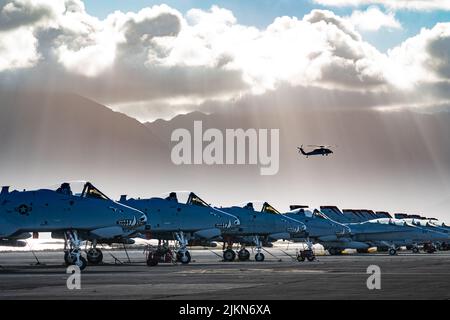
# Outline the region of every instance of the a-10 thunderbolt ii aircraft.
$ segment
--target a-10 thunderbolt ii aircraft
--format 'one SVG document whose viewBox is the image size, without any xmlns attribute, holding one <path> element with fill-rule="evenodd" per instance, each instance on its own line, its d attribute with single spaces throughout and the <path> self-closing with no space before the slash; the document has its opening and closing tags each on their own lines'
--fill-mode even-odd
<svg viewBox="0 0 450 320">
<path fill-rule="evenodd" d="M 439 240 L 435 240 L 435 242 L 426 243 L 423 247 L 424 251 L 428 253 L 433 253 L 438 249 L 442 250 L 446 250 L 450 239 L 449 235 L 450 231 L 450 228 L 445 225 L 445 223 L 436 223 L 436 220 L 432 219 L 422 218 L 424 217 L 414 218 L 410 218 L 406 217 L 401 219 L 401 220 L 413 225 L 424 229 L 441 233 L 443 236 L 443 238 Z M 419 253 L 420 249 L 420 245 L 416 243 L 411 246 L 407 249 L 411 249 L 413 253 Z"/>
<path fill-rule="evenodd" d="M 367 244 L 359 243 L 350 238 L 350 229 L 343 224 L 334 221 L 328 218 L 318 210 L 309 210 L 309 206 L 297 205 L 290 205 L 290 212 L 283 213 L 284 216 L 290 217 L 306 225 L 306 236 L 296 237 L 290 239 L 295 242 L 306 242 L 308 249 L 300 253 L 297 258 L 300 262 L 306 259 L 309 261 L 313 261 L 315 259 L 315 255 L 312 249 L 313 242 L 322 244 L 330 242 L 338 242 L 345 246 L 358 247 L 365 246 Z"/>
<path fill-rule="evenodd" d="M 420 243 L 432 242 L 446 240 L 450 239 L 448 234 L 425 228 L 419 227 L 402 220 L 385 218 L 381 218 L 364 222 L 347 224 L 346 226 L 350 228 L 352 234 L 352 238 L 360 242 L 366 242 L 370 246 L 378 246 L 380 245 L 389 247 L 388 251 L 390 255 L 395 255 L 400 246 L 414 246 Z"/>
<path fill-rule="evenodd" d="M 341 212 L 337 207 L 331 206 L 322 206 L 321 211 L 326 217 L 344 224 L 352 230 L 352 239 L 359 239 L 364 246 L 354 246 L 354 242 L 344 244 L 340 242 L 326 242 L 321 244 L 333 255 L 341 253 L 344 249 L 356 249 L 360 252 L 371 247 L 386 247 L 390 255 L 395 255 L 400 246 L 404 246 L 411 247 L 415 253 L 418 248 L 419 244 L 425 244 L 426 247 L 435 242 L 448 242 L 448 235 L 438 229 L 432 228 L 425 228 L 406 220 L 393 218 L 388 212 L 374 212 L 370 210 L 356 210 L 348 209 Z"/>
<path fill-rule="evenodd" d="M 81 245 L 83 240 L 106 239 L 132 235 L 138 227 L 146 224 L 147 218 L 145 214 L 140 211 L 118 203 L 111 200 L 89 182 L 81 183 L 82 188 L 80 192 L 74 193 L 70 183 L 62 183 L 58 189 L 41 189 L 33 191 L 9 191 L 9 187 L 3 187 L 0 196 L 0 239 L 10 240 L 20 238 L 24 233 L 37 232 L 50 232 L 64 235 L 65 241 L 65 263 L 77 265 L 82 270 L 86 267 L 87 261 L 82 255 Z"/>
<path fill-rule="evenodd" d="M 250 202 L 243 206 L 236 206 L 224 208 L 220 208 L 219 210 L 227 212 L 239 218 L 241 225 L 237 228 L 222 231 L 221 239 L 224 243 L 223 254 L 224 261 L 233 261 L 236 257 L 236 253 L 232 250 L 233 243 L 239 243 L 242 245 L 237 254 L 239 261 L 245 261 L 250 259 L 250 252 L 244 247 L 248 244 L 254 244 L 256 248 L 255 260 L 259 262 L 264 261 L 265 257 L 261 251 L 263 242 L 281 240 L 288 240 L 294 237 L 299 237 L 305 233 L 306 227 L 303 223 L 287 216 L 283 216 L 269 204 L 265 201 L 260 207 L 260 202 Z"/>
<path fill-rule="evenodd" d="M 227 230 L 231 230 L 240 226 L 240 220 L 235 216 L 219 209 L 212 207 L 192 192 L 172 192 L 168 195 L 160 197 L 147 199 L 127 199 L 126 195 L 121 196 L 120 203 L 124 204 L 142 211 L 148 216 L 148 223 L 141 232 L 147 234 L 147 239 L 170 240 L 177 240 L 180 246 L 176 254 L 177 260 L 184 264 L 188 264 L 191 260 L 191 256 L 187 248 L 188 241 L 192 239 L 212 239 L 220 236 L 223 231 Z M 165 253 L 165 249 L 159 245 L 157 250 L 148 255 L 146 263 L 150 266 L 158 265 L 161 255 Z"/>
</svg>

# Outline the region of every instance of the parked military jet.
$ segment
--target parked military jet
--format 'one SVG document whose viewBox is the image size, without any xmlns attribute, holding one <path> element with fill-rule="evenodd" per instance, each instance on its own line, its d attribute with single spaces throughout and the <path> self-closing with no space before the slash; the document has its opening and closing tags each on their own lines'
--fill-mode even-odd
<svg viewBox="0 0 450 320">
<path fill-rule="evenodd" d="M 265 257 L 261 251 L 263 242 L 291 239 L 294 236 L 299 236 L 305 233 L 306 228 L 304 224 L 290 217 L 281 215 L 276 209 L 266 202 L 260 208 L 255 210 L 255 203 L 250 202 L 243 206 L 236 206 L 219 209 L 229 213 L 239 218 L 241 224 L 238 229 L 228 230 L 224 230 L 221 237 L 224 243 L 223 254 L 224 261 L 233 261 L 237 255 L 232 248 L 234 242 L 239 242 L 242 246 L 237 254 L 240 261 L 247 261 L 250 257 L 250 253 L 245 247 L 246 244 L 254 242 L 256 249 L 255 261 L 264 261 Z"/>
<path fill-rule="evenodd" d="M 410 224 L 405 221 L 394 219 L 382 218 L 359 223 L 347 224 L 351 231 L 353 239 L 370 244 L 371 246 L 384 245 L 389 247 L 389 255 L 395 255 L 399 247 L 404 245 L 409 246 L 413 246 L 419 243 L 424 243 L 438 241 L 449 238 L 448 234 L 443 233 L 429 229 L 420 227 Z"/>
<path fill-rule="evenodd" d="M 428 253 L 434 253 L 438 249 L 446 249 L 448 243 L 450 239 L 449 235 L 450 231 L 448 227 L 445 227 L 445 224 L 438 225 L 427 219 L 421 217 L 420 219 L 414 218 L 405 218 L 401 220 L 420 228 L 441 233 L 442 235 L 442 239 L 436 240 L 434 242 L 426 243 L 422 248 Z M 411 249 L 413 253 L 418 253 L 420 250 L 419 244 L 414 244 L 408 249 Z"/>
<path fill-rule="evenodd" d="M 235 216 L 216 208 L 213 208 L 194 193 L 178 192 L 171 192 L 168 196 L 146 199 L 127 199 L 126 195 L 122 196 L 119 202 L 141 210 L 148 216 L 148 223 L 143 231 L 147 234 L 147 238 L 163 240 L 177 240 L 180 246 L 177 252 L 177 260 L 184 264 L 188 264 L 191 260 L 191 256 L 187 248 L 188 241 L 192 239 L 212 239 L 221 235 L 222 231 L 227 230 L 231 230 L 240 226 L 240 220 Z M 157 265 L 163 252 L 163 247 L 158 247 L 158 250 L 148 255 L 147 264 L 151 266 Z M 186 201 L 181 200 L 188 195 Z"/>
<path fill-rule="evenodd" d="M 305 241 L 308 246 L 308 250 L 298 257 L 302 262 L 305 258 L 310 261 L 314 260 L 315 255 L 312 249 L 313 242 L 322 244 L 330 242 L 337 242 L 355 247 L 366 246 L 365 244 L 357 243 L 350 238 L 350 229 L 342 224 L 329 219 L 318 210 L 309 210 L 307 206 L 291 205 L 290 207 L 291 211 L 282 214 L 300 221 L 306 225 L 306 236 L 293 238 L 292 240 L 296 242 L 301 241 L 301 242 Z"/>
<path fill-rule="evenodd" d="M 400 246 L 405 245 L 412 248 L 415 253 L 421 243 L 430 248 L 429 252 L 433 251 L 431 244 L 435 241 L 440 241 L 444 242 L 449 237 L 439 230 L 430 228 L 426 229 L 420 226 L 412 224 L 411 222 L 399 219 L 392 219 L 390 214 L 386 212 L 377 212 L 374 216 L 383 218 L 373 219 L 374 212 L 370 210 L 356 210 L 348 209 L 341 212 L 337 207 L 331 206 L 322 206 L 321 211 L 325 216 L 344 224 L 350 228 L 353 233 L 359 233 L 359 235 L 354 235 L 352 239 L 367 239 L 361 242 L 366 244 L 366 246 L 354 247 L 351 243 L 345 244 L 334 242 L 323 243 L 324 247 L 328 250 L 330 254 L 338 254 L 346 249 L 357 249 L 359 253 L 365 251 L 370 247 L 386 248 L 390 254 L 394 255 Z M 367 240 L 372 237 L 372 241 Z"/>
<path fill-rule="evenodd" d="M 63 183 L 57 190 L 47 189 L 41 189 L 34 191 L 9 191 L 9 187 L 3 187 L 0 197 L 0 239 L 7 240 L 20 239 L 25 233 L 34 232 L 51 232 L 57 234 L 63 234 L 65 239 L 65 261 L 69 264 L 74 264 L 83 269 L 88 265 L 86 259 L 82 256 L 80 247 L 83 240 L 92 239 L 100 239 L 120 237 L 134 233 L 137 227 L 145 224 L 147 220 L 146 215 L 140 211 L 118 203 L 111 200 L 89 182 L 82 182 L 80 192 L 74 193 L 70 183 Z M 81 183 L 77 183 L 77 188 Z"/>
</svg>

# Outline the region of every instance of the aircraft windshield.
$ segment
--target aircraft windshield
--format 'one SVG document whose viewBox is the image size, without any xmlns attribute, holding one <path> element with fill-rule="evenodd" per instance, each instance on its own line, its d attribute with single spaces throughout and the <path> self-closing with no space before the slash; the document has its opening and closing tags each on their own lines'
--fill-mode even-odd
<svg viewBox="0 0 450 320">
<path fill-rule="evenodd" d="M 314 216 L 321 219 L 327 219 L 327 218 L 323 213 L 316 209 L 314 211 Z"/>
<path fill-rule="evenodd" d="M 261 212 L 273 214 L 279 214 L 281 213 L 268 203 L 263 201 L 253 201 L 251 202 L 247 202 L 239 205 L 239 207 L 246 209 L 252 210 L 257 212 Z"/>
<path fill-rule="evenodd" d="M 83 197 L 97 199 L 105 200 L 109 200 L 109 198 L 100 191 L 90 183 L 86 183 L 86 184 L 83 191 L 81 196 Z"/>
<path fill-rule="evenodd" d="M 193 193 L 191 193 L 187 202 L 187 204 L 199 206 L 205 207 L 209 207 L 209 205 L 199 197 Z"/>
<path fill-rule="evenodd" d="M 73 181 L 69 182 L 65 182 L 60 184 L 54 185 L 48 188 L 43 188 L 45 189 L 52 190 L 58 193 L 71 196 L 76 196 L 80 197 L 100 199 L 105 200 L 109 200 L 109 198 L 89 182 L 83 181 Z"/>
<path fill-rule="evenodd" d="M 200 206 L 205 207 L 209 207 L 209 204 L 208 204 L 198 196 L 194 193 L 189 191 L 178 191 L 174 192 L 164 193 L 159 197 L 163 199 L 164 199 L 178 203 L 184 203 L 184 204 Z"/>
</svg>

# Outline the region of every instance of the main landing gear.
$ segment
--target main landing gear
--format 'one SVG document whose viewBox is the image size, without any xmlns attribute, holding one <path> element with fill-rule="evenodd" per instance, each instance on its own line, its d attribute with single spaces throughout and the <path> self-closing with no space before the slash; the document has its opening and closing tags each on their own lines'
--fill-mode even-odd
<svg viewBox="0 0 450 320">
<path fill-rule="evenodd" d="M 87 257 L 89 264 L 97 265 L 103 262 L 103 254 L 101 250 L 97 248 L 97 240 L 93 240 L 92 245 L 92 247 L 86 251 Z"/>
<path fill-rule="evenodd" d="M 250 252 L 244 247 L 242 247 L 238 252 L 238 257 L 239 261 L 248 261 L 250 258 Z"/>
<path fill-rule="evenodd" d="M 77 231 L 68 231 L 63 235 L 65 235 L 64 258 L 66 265 L 74 265 L 78 266 L 81 271 L 85 269 L 87 265 L 87 261 L 81 254 L 81 241 L 78 237 Z"/>
<path fill-rule="evenodd" d="M 388 250 L 389 255 L 393 256 L 397 255 L 397 249 L 394 247 L 390 247 Z"/>
<path fill-rule="evenodd" d="M 233 262 L 236 258 L 236 252 L 232 248 L 233 244 L 233 240 L 225 240 L 223 248 L 223 260 L 226 262 Z M 260 262 L 264 261 L 265 257 L 262 252 L 262 243 L 258 236 L 254 236 L 254 241 L 256 248 L 255 261 Z M 243 246 L 237 253 L 238 260 L 242 262 L 250 260 L 250 252 Z"/>
<path fill-rule="evenodd" d="M 303 262 L 306 260 L 310 261 L 308 262 L 313 262 L 316 258 L 315 254 L 313 250 L 313 246 L 312 242 L 308 239 L 307 240 L 307 249 L 305 250 L 303 250 L 298 253 L 297 254 L 297 261 L 302 262 Z"/>
</svg>

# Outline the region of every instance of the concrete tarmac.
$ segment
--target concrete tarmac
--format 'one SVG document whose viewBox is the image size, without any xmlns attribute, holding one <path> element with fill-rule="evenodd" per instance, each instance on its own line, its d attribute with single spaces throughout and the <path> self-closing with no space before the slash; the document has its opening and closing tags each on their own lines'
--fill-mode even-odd
<svg viewBox="0 0 450 320">
<path fill-rule="evenodd" d="M 192 299 L 196 300 L 217 299 L 257 300 L 274 299 L 450 299 L 450 253 L 440 252 L 433 254 L 413 254 L 402 252 L 392 257 L 384 253 L 334 256 L 319 256 L 315 262 L 298 262 L 278 249 L 272 248 L 265 252 L 266 262 L 222 262 L 220 258 L 221 250 L 191 250 L 193 261 L 188 265 L 161 264 L 155 267 L 148 267 L 145 263 L 143 252 L 139 250 L 128 251 L 130 262 L 124 251 L 104 251 L 104 264 L 97 266 L 89 266 L 81 273 L 81 290 L 68 290 L 66 283 L 69 276 L 64 265 L 62 252 L 36 252 L 41 265 L 35 265 L 36 261 L 31 252 L 16 252 L 0 253 L 0 299 Z M 381 290 L 368 290 L 366 283 L 368 278 L 367 269 L 369 265 L 378 265 L 381 270 Z M 295 255 L 295 251 L 290 250 L 289 255 Z"/>
</svg>

